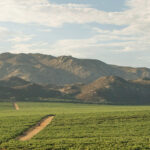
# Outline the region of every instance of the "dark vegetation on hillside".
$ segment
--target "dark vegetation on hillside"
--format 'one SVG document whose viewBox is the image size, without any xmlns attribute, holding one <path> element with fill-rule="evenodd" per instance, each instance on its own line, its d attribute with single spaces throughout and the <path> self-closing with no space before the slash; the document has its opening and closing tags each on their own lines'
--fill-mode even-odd
<svg viewBox="0 0 150 150">
<path fill-rule="evenodd" d="M 92 100 L 103 103 L 116 104 L 150 104 L 150 81 L 145 80 L 141 79 L 137 80 L 130 80 L 128 81 L 123 79 L 119 77 L 114 76 L 111 76 L 107 77 L 102 77 L 95 81 L 89 84 L 82 87 L 81 89 L 81 93 L 76 96 L 79 99 L 81 99 L 88 102 Z"/>
<path fill-rule="evenodd" d="M 0 100 L 2 101 L 9 100 L 13 101 L 17 100 L 22 101 L 33 101 L 54 99 L 63 99 L 67 101 L 67 99 L 74 99 L 75 102 L 80 101 L 80 102 L 89 103 L 113 104 L 150 104 L 150 80 L 144 79 L 130 80 L 126 80 L 122 78 L 115 76 L 104 76 L 106 77 L 101 77 L 93 82 L 92 82 L 88 84 L 82 84 L 80 83 L 63 85 L 59 86 L 50 84 L 51 85 L 43 85 L 30 82 L 17 77 L 13 77 L 2 80 L 0 80 Z"/>
</svg>

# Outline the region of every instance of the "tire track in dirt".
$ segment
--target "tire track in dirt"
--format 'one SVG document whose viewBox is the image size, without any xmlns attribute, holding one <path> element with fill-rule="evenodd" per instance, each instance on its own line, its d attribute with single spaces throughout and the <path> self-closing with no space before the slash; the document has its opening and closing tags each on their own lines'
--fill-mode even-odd
<svg viewBox="0 0 150 150">
<path fill-rule="evenodd" d="M 15 110 L 19 110 L 20 109 L 17 103 L 14 102 L 13 105 L 15 109 Z"/>
<path fill-rule="evenodd" d="M 49 124 L 50 124 L 54 117 L 55 116 L 48 116 L 46 117 L 39 122 L 34 126 L 29 129 L 25 132 L 23 133 L 24 134 L 18 137 L 17 136 L 17 140 L 21 141 L 25 141 L 29 140 L 34 136 L 40 132 L 42 130 Z"/>
</svg>

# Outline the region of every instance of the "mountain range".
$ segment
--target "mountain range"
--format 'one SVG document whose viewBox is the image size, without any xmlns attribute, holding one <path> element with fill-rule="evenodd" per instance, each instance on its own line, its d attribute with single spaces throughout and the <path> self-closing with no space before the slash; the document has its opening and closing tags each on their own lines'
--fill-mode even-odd
<svg viewBox="0 0 150 150">
<path fill-rule="evenodd" d="M 111 104 L 150 104 L 150 69 L 146 68 L 138 68 L 124 67 L 112 65 L 107 64 L 98 60 L 83 59 L 79 59 L 68 56 L 52 57 L 54 56 L 39 54 L 18 54 L 4 53 L 0 55 L 0 101 L 23 101 L 54 100 L 61 100 L 66 101 L 71 100 L 74 102 L 90 103 Z"/>
<path fill-rule="evenodd" d="M 144 105 L 146 104 L 150 104 L 150 79 L 146 78 L 145 79 L 131 80 L 126 80 L 122 78 L 115 76 L 104 76 L 106 77 L 101 77 L 98 79 L 88 84 L 82 84 L 80 83 L 63 85 L 59 86 L 60 85 L 42 85 L 23 80 L 23 79 L 16 77 L 12 77 L 2 80 L 0 80 L 0 101 L 46 101 L 57 101 L 69 102 L 67 101 L 73 102 L 88 103 L 111 104 L 126 104 L 135 105 L 140 104 Z"/>
<path fill-rule="evenodd" d="M 26 54 L 20 53 L 22 54 L 2 53 L 4 54 L 0 54 L 0 79 L 4 79 L 12 77 L 18 77 L 23 79 L 27 81 L 33 82 L 39 84 L 44 84 L 61 85 L 77 83 L 82 83 L 86 84 L 91 82 L 99 78 L 99 77 L 108 76 L 117 76 L 128 80 L 132 80 L 140 78 L 146 78 L 144 77 L 150 78 L 150 69 L 148 68 L 140 68 L 124 67 L 113 65 L 107 64 L 103 62 L 98 60 L 86 59 L 81 59 L 75 58 L 71 56 L 65 56 L 55 57 L 50 55 L 36 54 Z"/>
</svg>

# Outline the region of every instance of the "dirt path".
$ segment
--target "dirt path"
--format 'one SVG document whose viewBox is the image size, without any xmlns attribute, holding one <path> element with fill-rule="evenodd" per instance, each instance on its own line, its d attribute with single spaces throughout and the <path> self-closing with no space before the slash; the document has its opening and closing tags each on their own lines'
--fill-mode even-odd
<svg viewBox="0 0 150 150">
<path fill-rule="evenodd" d="M 17 138 L 19 141 L 24 141 L 29 140 L 34 136 L 40 132 L 42 130 L 50 123 L 51 123 L 51 122 L 54 117 L 55 116 L 49 116 L 47 117 L 40 122 L 36 125 L 27 131 L 21 136 Z"/>
<path fill-rule="evenodd" d="M 18 110 L 19 110 L 19 107 L 17 103 L 13 103 L 15 109 Z"/>
</svg>

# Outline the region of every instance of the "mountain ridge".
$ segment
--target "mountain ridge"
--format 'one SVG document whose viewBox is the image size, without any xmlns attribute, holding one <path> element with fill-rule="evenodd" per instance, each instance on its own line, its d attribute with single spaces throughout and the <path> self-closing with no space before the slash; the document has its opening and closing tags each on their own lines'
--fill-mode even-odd
<svg viewBox="0 0 150 150">
<path fill-rule="evenodd" d="M 141 78 L 150 78 L 150 69 L 145 67 L 141 68 L 124 67 L 120 66 L 107 64 L 99 60 L 93 59 L 81 59 L 75 58 L 71 56 L 63 56 L 55 57 L 50 55 L 40 54 L 39 53 L 35 54 L 30 53 L 28 54 L 20 53 L 22 54 L 3 53 L 1 54 L 0 55 L 0 79 L 3 79 L 8 78 L 14 76 L 24 79 L 27 81 L 33 82 L 39 84 L 48 84 L 61 85 L 78 83 L 82 83 L 86 84 L 91 82 L 103 76 L 118 76 L 125 79 L 131 80 Z"/>
<path fill-rule="evenodd" d="M 89 102 L 93 100 L 99 103 L 112 104 L 150 104 L 150 99 L 149 101 L 150 95 L 150 81 L 144 80 L 143 79 L 137 80 L 126 80 L 119 77 L 113 76 L 109 76 L 105 77 L 101 77 L 93 82 L 83 86 L 81 89 L 81 92 L 77 95 L 76 96 L 77 99 L 80 99 L 84 101 Z"/>
<path fill-rule="evenodd" d="M 75 84 L 70 84 L 61 86 L 55 85 L 41 85 L 27 81 L 24 80 L 17 77 L 11 77 L 4 80 L 0 80 L 0 101 L 16 101 L 14 100 L 21 101 L 47 101 L 51 100 L 55 101 L 56 100 L 66 102 L 71 100 L 71 102 L 91 103 L 108 104 L 120 104 L 141 105 L 150 104 L 150 99 L 149 101 L 150 95 L 150 80 L 148 79 L 126 80 L 122 78 L 115 76 L 104 76 L 106 77 L 101 77 L 94 81 L 90 83 L 86 84 L 77 83 Z"/>
</svg>

